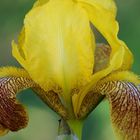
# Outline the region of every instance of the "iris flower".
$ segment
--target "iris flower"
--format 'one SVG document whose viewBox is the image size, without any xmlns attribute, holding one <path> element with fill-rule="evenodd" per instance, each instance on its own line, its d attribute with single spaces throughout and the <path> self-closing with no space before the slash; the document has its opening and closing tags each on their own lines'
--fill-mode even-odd
<svg viewBox="0 0 140 140">
<path fill-rule="evenodd" d="M 32 88 L 35 92 L 47 105 L 61 116 L 68 124 L 71 129 L 80 139 L 81 135 L 82 124 L 90 112 L 105 98 L 109 99 L 110 106 L 111 118 L 114 129 L 118 136 L 125 140 L 136 140 L 140 139 L 140 90 L 139 86 L 140 82 L 139 77 L 130 71 L 133 61 L 133 55 L 127 47 L 125 43 L 117 37 L 119 28 L 118 23 L 116 20 L 116 13 L 117 9 L 113 0 L 38 0 L 26 16 L 24 20 L 24 24 L 17 43 L 12 42 L 12 53 L 16 60 L 21 64 L 22 68 L 10 67 L 0 67 L 0 134 L 3 135 L 10 131 L 17 131 L 27 126 L 28 120 L 27 114 L 24 108 L 16 99 L 16 94 L 20 91 L 27 88 Z M 91 25 L 94 25 L 98 31 L 102 34 L 108 43 L 109 44 L 97 44 Z"/>
</svg>

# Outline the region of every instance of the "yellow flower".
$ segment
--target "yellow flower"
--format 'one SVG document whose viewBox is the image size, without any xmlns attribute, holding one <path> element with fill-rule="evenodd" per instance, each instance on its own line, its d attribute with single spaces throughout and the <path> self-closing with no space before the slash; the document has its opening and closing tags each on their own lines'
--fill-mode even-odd
<svg viewBox="0 0 140 140">
<path fill-rule="evenodd" d="M 79 124 L 99 103 L 105 96 L 108 98 L 111 106 L 113 124 L 117 127 L 117 131 L 127 140 L 135 140 L 140 139 L 140 135 L 137 133 L 140 131 L 140 127 L 136 123 L 140 121 L 138 112 L 139 108 L 139 90 L 137 86 L 140 82 L 137 76 L 128 71 L 131 67 L 133 60 L 132 54 L 123 41 L 119 40 L 117 36 L 119 28 L 116 19 L 116 7 L 113 0 L 38 0 L 34 5 L 30 12 L 26 16 L 24 22 L 24 26 L 19 37 L 17 45 L 13 40 L 12 45 L 13 49 L 12 51 L 13 55 L 18 61 L 22 65 L 23 69 L 10 67 L 0 69 L 0 88 L 1 100 L 6 99 L 5 101 L 7 105 L 1 103 L 0 114 L 0 126 L 1 134 L 7 133 L 7 130 L 16 131 L 26 126 L 28 120 L 24 109 L 15 99 L 16 93 L 19 90 L 31 87 L 42 99 L 45 102 L 65 120 L 66 120 L 73 131 L 80 137 L 79 128 L 75 128 L 75 124 Z M 91 25 L 94 25 L 107 41 L 109 45 L 101 44 L 97 45 Z M 4 112 L 9 110 L 9 104 L 11 106 L 9 114 Z M 131 103 L 135 105 L 135 108 L 131 107 Z M 130 121 L 133 119 L 135 124 Z M 118 116 L 120 120 L 116 120 Z M 12 115 L 11 119 L 8 117 Z"/>
</svg>

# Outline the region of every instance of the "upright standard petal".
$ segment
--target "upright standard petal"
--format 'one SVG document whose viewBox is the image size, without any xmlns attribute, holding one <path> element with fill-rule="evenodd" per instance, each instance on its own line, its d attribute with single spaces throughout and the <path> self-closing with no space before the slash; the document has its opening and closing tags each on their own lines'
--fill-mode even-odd
<svg viewBox="0 0 140 140">
<path fill-rule="evenodd" d="M 25 55 L 25 65 L 23 65 L 33 80 L 40 85 L 43 89 L 48 90 L 52 89 L 57 90 L 57 88 L 62 88 L 66 98 L 71 96 L 67 94 L 69 94 L 71 89 L 83 87 L 82 86 L 89 82 L 93 71 L 94 61 L 94 57 L 93 55 L 95 47 L 94 37 L 91 32 L 90 27 L 88 16 L 85 10 L 77 5 L 73 0 L 66 1 L 62 0 L 54 1 L 52 0 L 42 6 L 37 7 L 32 9 L 28 14 L 25 19 L 25 40 L 23 46 L 24 47 L 23 52 Z M 22 56 L 17 55 L 17 47 L 13 47 L 13 54 L 20 63 Z M 55 86 L 58 85 L 58 87 Z"/>
<path fill-rule="evenodd" d="M 127 70 L 128 69 L 129 69 L 133 61 L 132 53 L 129 50 L 123 41 L 119 40 L 118 37 L 117 38 L 119 28 L 118 23 L 115 19 L 116 17 L 116 8 L 115 4 L 113 0 L 78 0 L 80 6 L 82 6 L 87 12 L 89 16 L 89 18 L 92 23 L 99 31 L 105 38 L 108 42 L 112 49 L 111 56 L 111 60 L 114 58 L 119 51 L 121 53 L 117 59 L 114 59 L 114 62 L 111 61 L 110 62 L 110 66 L 111 64 L 111 62 L 113 63 L 115 62 L 116 63 L 114 69 L 122 68 Z M 127 58 L 128 62 L 125 61 Z"/>
<path fill-rule="evenodd" d="M 94 0 L 78 0 L 79 5 L 84 8 L 87 12 L 89 16 L 89 19 L 92 23 L 99 31 L 105 38 L 108 42 L 111 47 L 110 61 L 109 62 L 108 66 L 104 69 L 94 74 L 93 74 L 91 82 L 84 88 L 83 88 L 77 96 L 76 93 L 73 97 L 73 101 L 76 107 L 75 111 L 76 109 L 78 112 L 82 102 L 82 101 L 87 93 L 90 92 L 95 84 L 102 78 L 109 74 L 110 73 L 115 70 L 121 69 L 122 70 L 127 70 L 131 67 L 133 60 L 132 54 L 123 41 L 119 40 L 117 36 L 118 34 L 119 27 L 117 21 L 115 20 L 116 16 L 116 11 L 115 2 L 114 4 L 113 0 L 98 0 L 100 1 Z"/>
</svg>

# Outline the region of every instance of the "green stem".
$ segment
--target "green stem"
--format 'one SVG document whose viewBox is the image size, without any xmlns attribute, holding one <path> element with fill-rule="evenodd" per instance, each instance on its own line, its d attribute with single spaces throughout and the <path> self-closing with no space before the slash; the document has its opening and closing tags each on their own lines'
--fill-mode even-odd
<svg viewBox="0 0 140 140">
<path fill-rule="evenodd" d="M 71 130 L 73 133 L 78 139 L 78 140 L 82 140 L 82 133 L 83 125 L 84 121 L 82 120 L 68 120 L 67 122 L 69 126 L 71 129 Z"/>
</svg>

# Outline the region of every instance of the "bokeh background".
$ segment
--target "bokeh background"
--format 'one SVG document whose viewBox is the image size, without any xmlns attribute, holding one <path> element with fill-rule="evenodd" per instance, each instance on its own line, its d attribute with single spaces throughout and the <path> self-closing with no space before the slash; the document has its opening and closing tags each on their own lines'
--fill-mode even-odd
<svg viewBox="0 0 140 140">
<path fill-rule="evenodd" d="M 31 90 L 27 90 L 22 92 L 18 97 L 22 103 L 26 106 L 28 111 L 30 120 L 27 128 L 18 132 L 14 133 L 10 133 L 4 137 L 0 137 L 0 140 L 54 140 L 57 134 L 58 122 L 59 117 L 44 104 Z M 22 26 L 24 17 L 27 12 L 32 6 L 35 0 L 0 0 L 0 66 L 5 66 L 9 65 L 18 66 L 18 64 L 11 54 L 11 42 L 14 38 L 16 40 Z M 134 54 L 135 62 L 134 60 L 133 71 L 140 74 L 140 0 L 118 0 L 116 1 L 118 8 L 118 14 L 117 18 L 120 24 L 120 28 L 119 37 L 126 42 L 128 46 Z M 109 106 L 108 102 L 104 100 L 89 116 L 86 121 L 83 132 L 83 140 L 116 140 L 113 132 L 110 120 L 109 110 Z"/>
</svg>

